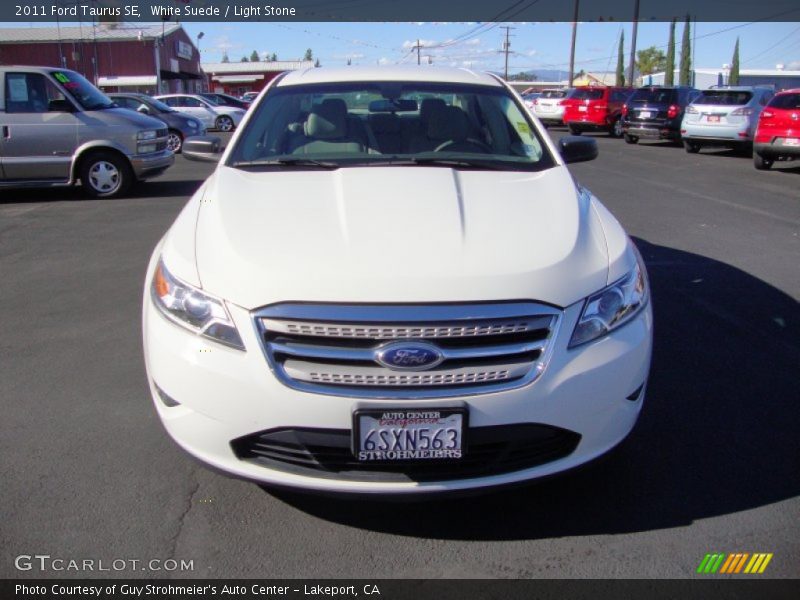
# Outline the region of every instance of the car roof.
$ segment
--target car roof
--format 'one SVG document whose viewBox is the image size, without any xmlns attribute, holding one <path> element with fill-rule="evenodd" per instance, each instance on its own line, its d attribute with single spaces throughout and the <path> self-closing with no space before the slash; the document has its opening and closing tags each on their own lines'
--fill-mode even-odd
<svg viewBox="0 0 800 600">
<path fill-rule="evenodd" d="M 487 73 L 478 72 L 463 68 L 440 67 L 407 65 L 367 67 L 361 66 L 308 68 L 301 70 L 291 71 L 277 83 L 278 87 L 307 84 L 349 82 L 382 81 L 399 81 L 445 83 L 476 84 L 497 87 L 503 87 L 495 76 Z"/>
</svg>

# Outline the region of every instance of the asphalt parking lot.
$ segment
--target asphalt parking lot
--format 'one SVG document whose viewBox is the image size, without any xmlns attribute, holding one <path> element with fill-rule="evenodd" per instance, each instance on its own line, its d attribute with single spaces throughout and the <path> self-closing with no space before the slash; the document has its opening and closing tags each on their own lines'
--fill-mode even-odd
<svg viewBox="0 0 800 600">
<path fill-rule="evenodd" d="M 690 578 L 707 552 L 774 552 L 766 577 L 800 577 L 800 393 L 796 382 L 800 364 L 800 163 L 779 164 L 770 172 L 755 172 L 751 160 L 722 150 L 690 155 L 668 142 L 631 145 L 599 135 L 600 158 L 573 166 L 573 173 L 611 209 L 636 240 L 649 266 L 655 313 L 655 350 L 647 401 L 638 427 L 617 453 L 590 468 L 540 484 L 480 497 L 407 504 L 384 504 L 269 493 L 252 484 L 226 478 L 197 465 L 169 439 L 157 419 L 146 385 L 141 347 L 140 310 L 144 274 L 150 251 L 212 167 L 182 159 L 162 178 L 138 186 L 129 199 L 90 201 L 77 190 L 0 192 L 0 302 L 3 330 L 0 340 L 1 463 L 0 577 L 92 576 L 87 572 L 17 571 L 14 557 L 38 553 L 66 559 L 192 560 L 194 569 L 182 572 L 124 570 L 93 575 L 152 577 L 639 577 Z"/>
</svg>

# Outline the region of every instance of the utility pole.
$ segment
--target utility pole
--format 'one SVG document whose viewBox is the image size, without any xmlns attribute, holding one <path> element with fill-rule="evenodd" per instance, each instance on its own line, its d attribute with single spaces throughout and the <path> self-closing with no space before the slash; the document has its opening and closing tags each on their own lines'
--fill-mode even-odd
<svg viewBox="0 0 800 600">
<path fill-rule="evenodd" d="M 635 62 L 638 26 L 639 14 L 639 8 L 640 0 L 635 0 L 635 4 L 632 34 L 630 59 L 629 66 L 629 76 L 628 80 L 632 86 L 635 86 L 635 82 L 634 78 L 635 72 Z"/>
<path fill-rule="evenodd" d="M 417 53 L 418 65 L 422 64 L 421 63 L 421 48 L 420 41 L 421 40 L 417 39 L 417 43 L 415 47 L 416 51 L 417 49 Z"/>
<path fill-rule="evenodd" d="M 505 29 L 506 33 L 505 40 L 503 46 L 503 50 L 505 54 L 505 59 L 504 78 L 507 82 L 508 78 L 508 62 L 510 47 L 510 30 L 514 29 L 516 28 L 508 26 L 504 26 L 500 29 Z"/>
<path fill-rule="evenodd" d="M 577 29 L 579 10 L 579 0 L 575 0 L 574 9 L 574 14 L 572 26 L 572 32 L 571 47 L 569 69 L 568 87 L 572 87 L 574 76 L 574 65 L 576 41 Z"/>
</svg>

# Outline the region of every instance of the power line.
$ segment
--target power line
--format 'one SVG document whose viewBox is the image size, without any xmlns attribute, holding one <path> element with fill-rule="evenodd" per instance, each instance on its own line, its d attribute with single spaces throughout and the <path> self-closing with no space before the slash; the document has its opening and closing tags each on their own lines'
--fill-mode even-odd
<svg viewBox="0 0 800 600">
<path fill-rule="evenodd" d="M 778 42 L 760 53 L 745 60 L 741 62 L 744 64 L 750 62 L 764 55 L 772 50 L 781 44 L 787 39 L 793 35 L 800 30 L 800 26 L 792 31 Z"/>
</svg>

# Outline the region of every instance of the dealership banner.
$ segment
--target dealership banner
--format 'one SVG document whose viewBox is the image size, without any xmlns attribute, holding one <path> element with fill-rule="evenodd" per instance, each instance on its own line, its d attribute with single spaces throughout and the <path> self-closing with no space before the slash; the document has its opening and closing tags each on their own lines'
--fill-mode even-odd
<svg viewBox="0 0 800 600">
<path fill-rule="evenodd" d="M 503 0 L 496 2 L 481 0 L 265 0 L 48 0 L 36 1 L 4 0 L 0 5 L 0 21 L 15 22 L 93 21 L 150 22 L 161 20 L 184 21 L 289 21 L 310 22 L 333 21 L 383 21 L 406 22 L 433 21 L 518 22 L 569 22 L 574 20 L 577 6 L 577 21 L 606 22 L 631 22 L 638 13 L 638 21 L 667 21 L 689 17 L 695 21 L 729 22 L 752 21 L 800 21 L 800 3 L 796 0 L 760 0 L 756 2 L 733 2 L 729 0 L 672 0 L 665 2 L 626 0 L 600 0 L 577 2 L 570 0 Z"/>
<path fill-rule="evenodd" d="M 302 599 L 307 600 L 337 599 L 390 600 L 474 600 L 491 599 L 506 600 L 571 599 L 602 600 L 608 598 L 638 598 L 650 600 L 706 600 L 745 599 L 796 600 L 800 591 L 797 580 L 723 580 L 719 579 L 693 580 L 437 580 L 403 579 L 361 580 L 237 580 L 233 579 L 159 580 L 77 579 L 6 580 L 0 581 L 0 596 L 3 600 L 56 599 L 89 599 L 112 600 L 150 598 L 160 600 L 228 598 L 242 600 Z"/>
</svg>

